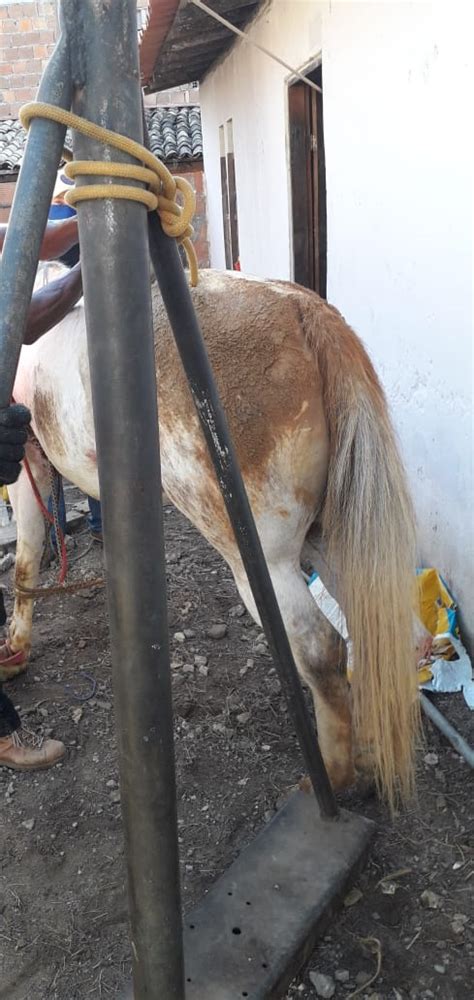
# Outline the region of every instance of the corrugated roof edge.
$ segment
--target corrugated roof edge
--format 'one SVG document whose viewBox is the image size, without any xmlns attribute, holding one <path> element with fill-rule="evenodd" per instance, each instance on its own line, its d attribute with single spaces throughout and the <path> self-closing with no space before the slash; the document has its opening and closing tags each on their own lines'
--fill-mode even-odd
<svg viewBox="0 0 474 1000">
<path fill-rule="evenodd" d="M 142 32 L 139 47 L 142 84 L 146 87 L 153 74 L 157 56 L 172 26 L 180 4 L 180 0 L 150 0 L 147 23 Z"/>
<path fill-rule="evenodd" d="M 200 122 L 200 107 L 197 103 L 183 105 L 162 105 L 144 110 L 146 115 L 153 138 L 152 149 L 163 161 L 176 163 L 201 160 L 203 155 L 202 144 L 202 134 Z M 17 177 L 25 144 L 26 136 L 19 121 L 15 119 L 6 119 L 0 122 L 0 180 L 5 181 Z M 163 131 L 176 128 L 174 136 L 167 135 L 169 140 L 165 147 Z M 72 138 L 69 132 L 66 139 L 67 148 L 72 149 Z M 186 118 L 183 123 L 183 112 Z"/>
</svg>

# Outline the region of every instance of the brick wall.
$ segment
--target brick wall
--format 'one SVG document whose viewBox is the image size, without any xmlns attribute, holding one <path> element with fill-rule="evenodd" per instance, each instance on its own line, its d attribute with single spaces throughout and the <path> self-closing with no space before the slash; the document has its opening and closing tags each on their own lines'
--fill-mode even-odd
<svg viewBox="0 0 474 1000">
<path fill-rule="evenodd" d="M 21 105 L 35 98 L 41 75 L 54 47 L 57 31 L 56 4 L 50 0 L 36 0 L 36 2 L 14 3 L 0 3 L 0 118 L 17 118 Z"/>
<path fill-rule="evenodd" d="M 17 118 L 19 109 L 22 104 L 35 99 L 42 73 L 54 47 L 58 31 L 56 3 L 51 0 L 36 0 L 36 2 L 10 3 L 0 3 L 0 119 Z M 137 10 L 147 11 L 148 0 L 137 0 Z"/>
<path fill-rule="evenodd" d="M 199 104 L 199 84 L 190 86 L 177 87 L 167 91 L 159 91 L 148 94 L 144 93 L 144 102 L 146 107 L 154 107 L 176 105 Z"/>
<path fill-rule="evenodd" d="M 10 181 L 6 183 L 0 183 L 0 223 L 4 223 L 8 222 L 11 205 L 12 204 L 15 191 L 15 182 Z"/>
</svg>

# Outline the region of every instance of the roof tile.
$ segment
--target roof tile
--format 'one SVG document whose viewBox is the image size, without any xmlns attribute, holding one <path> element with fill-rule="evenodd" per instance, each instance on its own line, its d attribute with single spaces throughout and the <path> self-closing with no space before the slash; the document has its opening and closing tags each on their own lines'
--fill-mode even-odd
<svg viewBox="0 0 474 1000">
<path fill-rule="evenodd" d="M 201 121 L 201 113 L 198 105 L 177 106 L 149 108 L 145 111 L 150 137 L 150 145 L 153 153 L 164 162 L 175 162 L 199 160 L 203 155 Z M 0 122 L 0 173 L 18 173 L 26 142 L 26 134 L 18 120 L 7 119 Z M 68 131 L 66 139 L 67 148 L 72 149 L 72 134 Z"/>
</svg>

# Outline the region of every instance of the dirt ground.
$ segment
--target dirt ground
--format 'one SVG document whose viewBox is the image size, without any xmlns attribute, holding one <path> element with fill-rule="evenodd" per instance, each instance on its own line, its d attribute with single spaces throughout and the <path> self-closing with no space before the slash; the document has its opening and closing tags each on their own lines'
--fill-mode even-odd
<svg viewBox="0 0 474 1000">
<path fill-rule="evenodd" d="M 34 654 L 28 673 L 7 687 L 30 729 L 59 737 L 67 744 L 67 759 L 51 771 L 23 776 L 0 768 L 1 825 L 0 898 L 1 1000 L 80 1000 L 118 996 L 130 973 L 110 658 L 103 590 L 37 602 L 34 631 Z M 241 606 L 229 569 L 185 520 L 168 506 L 165 515 L 176 733 L 183 896 L 186 908 L 197 900 L 272 815 L 284 791 L 301 777 L 302 763 L 271 660 L 259 631 Z M 474 875 L 471 775 L 467 766 L 429 723 L 425 723 L 426 744 L 419 749 L 419 794 L 417 804 L 392 822 L 374 799 L 364 802 L 348 794 L 343 804 L 376 819 L 378 830 L 367 866 L 303 973 L 289 989 L 288 998 L 327 996 L 340 1000 L 356 995 L 374 1000 L 470 1000 L 473 994 L 474 940 L 472 918 Z M 69 542 L 73 578 L 101 573 L 102 550 L 91 548 L 85 526 Z M 437 703 L 470 742 L 474 742 L 474 720 L 458 695 L 437 698 Z M 225 623 L 227 634 L 218 640 L 207 635 L 210 625 Z M 366 986 L 380 962 L 380 975 Z M 52 581 L 52 571 L 46 571 L 41 582 Z"/>
</svg>

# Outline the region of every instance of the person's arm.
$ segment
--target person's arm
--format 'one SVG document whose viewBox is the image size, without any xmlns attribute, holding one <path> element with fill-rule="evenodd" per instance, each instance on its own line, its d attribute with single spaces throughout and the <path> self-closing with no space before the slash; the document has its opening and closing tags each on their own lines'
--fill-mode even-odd
<svg viewBox="0 0 474 1000">
<path fill-rule="evenodd" d="M 23 343 L 27 345 L 33 344 L 37 339 L 62 320 L 82 296 L 82 283 L 81 266 L 79 262 L 67 273 L 38 290 L 33 294 L 28 315 L 28 321 Z"/>
<path fill-rule="evenodd" d="M 46 227 L 41 246 L 39 260 L 57 260 L 79 242 L 77 215 L 60 222 L 48 222 Z M 0 224 L 0 251 L 2 250 L 7 230 L 7 224 Z"/>
<path fill-rule="evenodd" d="M 0 410 L 0 486 L 10 485 L 17 480 L 21 470 L 21 462 L 24 457 L 24 448 L 27 438 L 27 427 L 31 420 L 30 411 L 24 406 L 20 404 L 13 404 L 4 409 Z"/>
</svg>

